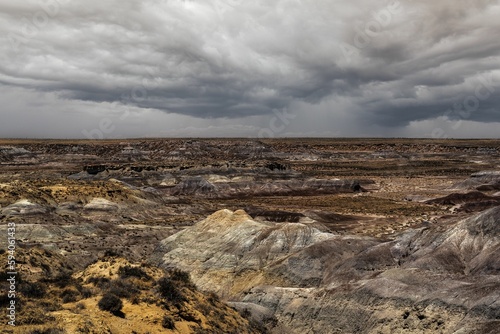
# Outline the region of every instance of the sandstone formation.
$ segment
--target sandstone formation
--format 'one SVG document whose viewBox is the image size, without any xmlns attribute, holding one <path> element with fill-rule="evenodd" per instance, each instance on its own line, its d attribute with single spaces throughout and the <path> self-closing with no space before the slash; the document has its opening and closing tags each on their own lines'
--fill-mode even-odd
<svg viewBox="0 0 500 334">
<path fill-rule="evenodd" d="M 8 236 L 8 227 L 15 224 L 20 304 L 16 333 L 169 333 L 368 333 L 498 333 L 499 324 L 499 194 L 500 144 L 499 140 L 397 139 L 151 139 L 122 140 L 0 140 L 0 235 Z M 0 307 L 7 305 L 5 273 L 0 273 Z M 5 256 L 9 238 L 0 238 L 0 255 Z M 1 323 L 0 332 L 13 333 Z"/>
<path fill-rule="evenodd" d="M 442 226 L 436 225 L 408 231 L 387 242 L 364 237 L 342 236 L 322 232 L 306 224 L 296 223 L 267 223 L 254 221 L 243 211 L 219 211 L 193 226 L 162 241 L 152 260 L 166 268 L 177 267 L 190 271 L 195 283 L 202 289 L 214 291 L 235 301 L 239 308 L 244 308 L 247 302 L 249 310 L 257 310 L 257 317 L 267 314 L 274 314 L 280 323 L 293 333 L 391 333 L 399 328 L 413 333 L 431 331 L 438 333 L 493 333 L 500 321 L 500 257 L 500 206 L 450 225 L 444 232 Z"/>
</svg>

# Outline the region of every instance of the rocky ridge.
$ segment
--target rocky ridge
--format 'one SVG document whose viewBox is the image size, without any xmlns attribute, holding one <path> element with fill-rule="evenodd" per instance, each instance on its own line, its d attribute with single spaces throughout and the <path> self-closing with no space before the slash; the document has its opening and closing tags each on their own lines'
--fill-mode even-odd
<svg viewBox="0 0 500 334">
<path fill-rule="evenodd" d="M 212 290 L 234 301 L 238 307 L 252 310 L 258 308 L 276 316 L 280 323 L 292 333 L 330 333 L 334 332 L 345 333 L 391 333 L 399 327 L 403 332 L 422 333 L 431 330 L 437 333 L 492 333 L 500 321 L 499 234 L 500 206 L 453 224 L 444 232 L 442 226 L 430 226 L 406 232 L 387 242 L 364 237 L 342 236 L 322 232 L 303 223 L 274 223 L 254 221 L 243 211 L 219 211 L 193 226 L 162 241 L 152 260 L 167 269 L 173 266 L 191 271 L 194 281 L 203 289 Z"/>
</svg>

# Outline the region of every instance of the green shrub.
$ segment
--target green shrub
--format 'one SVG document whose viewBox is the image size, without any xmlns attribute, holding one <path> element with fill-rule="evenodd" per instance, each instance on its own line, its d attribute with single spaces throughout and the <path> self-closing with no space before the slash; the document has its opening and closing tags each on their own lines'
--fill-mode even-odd
<svg viewBox="0 0 500 334">
<path fill-rule="evenodd" d="M 177 286 L 175 281 L 172 280 L 168 277 L 162 277 L 162 278 L 158 280 L 157 285 L 158 283 L 158 290 L 161 296 L 168 301 L 176 303 L 177 302 L 181 302 L 185 300 L 185 298 L 180 290 Z"/>
<path fill-rule="evenodd" d="M 118 280 L 112 280 L 109 284 L 107 290 L 110 293 L 122 298 L 130 298 L 130 297 L 139 293 L 138 289 L 130 283 L 120 279 L 116 279 Z"/>
<path fill-rule="evenodd" d="M 20 312 L 18 317 L 16 313 L 16 325 L 40 325 L 45 324 L 49 322 L 55 321 L 55 317 L 52 316 L 42 311 L 42 309 L 28 305 Z"/>
<path fill-rule="evenodd" d="M 180 282 L 187 286 L 193 286 L 189 273 L 186 272 L 178 269 L 174 269 L 169 272 L 170 279 L 174 281 Z"/>
<path fill-rule="evenodd" d="M 109 284 L 111 280 L 109 279 L 110 278 L 97 276 L 98 277 L 89 277 L 86 282 L 94 284 L 97 287 L 102 289 L 107 287 Z"/>
<path fill-rule="evenodd" d="M 93 293 L 93 291 L 91 289 L 84 287 L 80 290 L 80 293 L 83 299 L 84 298 L 88 298 L 92 297 Z"/>
<path fill-rule="evenodd" d="M 41 298 L 45 296 L 46 292 L 46 290 L 45 285 L 39 282 L 30 282 L 26 281 L 22 283 L 21 283 L 19 287 L 19 291 L 25 296 L 29 298 Z"/>
<path fill-rule="evenodd" d="M 212 305 L 216 305 L 220 300 L 219 296 L 214 292 L 210 291 L 211 292 L 208 292 L 207 298 L 208 302 Z"/>
<path fill-rule="evenodd" d="M 62 307 L 58 300 L 53 298 L 49 299 L 51 300 L 44 299 L 46 300 L 37 301 L 38 306 L 39 306 L 46 312 L 52 312 L 57 311 L 62 309 Z"/>
<path fill-rule="evenodd" d="M 244 308 L 244 309 L 240 311 L 240 315 L 244 318 L 246 319 L 250 319 L 252 314 L 251 313 L 249 309 L 248 308 Z"/>
<path fill-rule="evenodd" d="M 122 279 L 123 278 L 132 277 L 143 278 L 147 280 L 150 280 L 151 278 L 142 268 L 138 267 L 132 267 L 127 265 L 127 266 L 122 267 L 122 266 L 119 268 L 118 273 Z"/>
<path fill-rule="evenodd" d="M 108 311 L 113 314 L 117 315 L 121 313 L 121 310 L 123 306 L 123 304 L 120 298 L 115 295 L 110 293 L 106 293 L 101 299 L 98 303 L 99 310 L 100 309 L 106 311 Z"/>
<path fill-rule="evenodd" d="M 106 249 L 104 253 L 104 257 L 116 257 L 120 256 L 120 254 L 117 250 L 111 249 Z"/>
<path fill-rule="evenodd" d="M 52 279 L 49 279 L 45 281 L 52 282 L 57 286 L 61 288 L 65 287 L 73 283 L 74 281 L 71 275 L 71 272 L 62 272 Z"/>
<path fill-rule="evenodd" d="M 0 306 L 2 309 L 10 304 L 10 300 L 12 300 L 9 298 L 7 293 L 3 293 L 5 294 L 0 294 Z"/>
<path fill-rule="evenodd" d="M 175 323 L 174 319 L 170 316 L 169 315 L 165 315 L 162 320 L 162 327 L 167 329 L 171 329 L 171 330 L 175 329 Z"/>
<path fill-rule="evenodd" d="M 77 301 L 80 294 L 78 291 L 71 289 L 65 289 L 60 293 L 60 297 L 62 298 L 63 303 L 68 303 Z"/>
</svg>

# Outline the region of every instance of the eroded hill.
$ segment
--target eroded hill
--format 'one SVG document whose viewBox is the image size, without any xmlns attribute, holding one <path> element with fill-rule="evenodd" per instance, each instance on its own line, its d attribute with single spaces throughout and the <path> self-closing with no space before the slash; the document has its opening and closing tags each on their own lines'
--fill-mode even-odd
<svg viewBox="0 0 500 334">
<path fill-rule="evenodd" d="M 180 333 L 261 333 L 266 331 L 265 327 L 244 318 L 236 311 L 224 303 L 216 294 L 200 292 L 192 282 L 188 273 L 178 270 L 166 271 L 144 263 L 132 263 L 125 259 L 114 256 L 105 256 L 81 270 L 75 270 L 66 260 L 64 256 L 39 248 L 18 248 L 17 253 L 18 265 L 16 307 L 16 327 L 2 325 L 2 333 Z M 10 299 L 2 292 L 0 299 L 2 309 L 6 309 Z M 3 274 L 1 285 L 2 291 L 6 291 L 7 283 Z"/>
<path fill-rule="evenodd" d="M 0 142 L 0 234 L 7 235 L 8 222 L 16 225 L 19 267 L 26 281 L 19 283 L 21 302 L 27 305 L 19 315 L 19 331 L 29 333 L 54 327 L 61 333 L 109 332 L 114 333 L 167 333 L 173 322 L 178 332 L 195 333 L 263 332 L 264 327 L 275 333 L 494 333 L 499 324 L 499 270 L 498 221 L 500 169 L 500 141 L 492 140 L 328 139 L 273 139 L 257 140 L 235 139 L 143 139 L 120 141 L 52 141 L 4 140 Z M 175 277 L 177 270 L 190 272 L 191 282 L 182 275 Z M 0 238 L 0 249 L 7 249 L 7 238 Z M 167 292 L 170 301 L 161 294 L 162 284 Z"/>
</svg>

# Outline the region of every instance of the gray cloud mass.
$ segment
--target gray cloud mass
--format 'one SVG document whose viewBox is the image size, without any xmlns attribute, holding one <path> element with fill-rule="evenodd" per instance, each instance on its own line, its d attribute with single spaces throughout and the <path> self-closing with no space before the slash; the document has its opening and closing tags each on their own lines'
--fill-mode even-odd
<svg viewBox="0 0 500 334">
<path fill-rule="evenodd" d="M 284 0 L 270 1 L 216 0 L 208 1 L 154 0 L 132 1 L 102 0 L 36 0 L 19 2 L 0 0 L 0 137 L 84 137 L 106 119 L 112 124 L 100 133 L 105 137 L 178 136 L 380 136 L 437 137 L 498 137 L 500 120 L 500 2 L 489 0 L 404 0 L 396 1 Z"/>
</svg>

